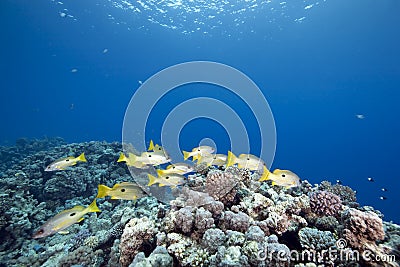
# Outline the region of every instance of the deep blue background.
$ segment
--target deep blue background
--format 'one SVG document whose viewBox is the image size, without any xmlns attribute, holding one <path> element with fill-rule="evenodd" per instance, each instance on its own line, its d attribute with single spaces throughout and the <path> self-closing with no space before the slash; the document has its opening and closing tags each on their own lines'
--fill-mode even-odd
<svg viewBox="0 0 400 267">
<path fill-rule="evenodd" d="M 398 193 L 400 182 L 399 170 L 400 130 L 399 118 L 400 110 L 400 2 L 393 0 L 376 1 L 368 0 L 331 0 L 311 9 L 302 23 L 295 23 L 293 19 L 278 19 L 279 25 L 266 22 L 265 17 L 255 18 L 251 25 L 256 33 L 239 33 L 240 29 L 226 25 L 230 37 L 225 34 L 183 34 L 178 30 L 170 30 L 145 21 L 135 20 L 130 30 L 106 18 L 110 13 L 129 22 L 129 13 L 120 11 L 108 4 L 94 5 L 104 1 L 66 2 L 62 7 L 51 1 L 3 0 L 0 4 L 0 20 L 2 27 L 0 47 L 0 80 L 1 144 L 13 144 L 18 137 L 60 136 L 71 142 L 95 140 L 120 141 L 124 111 L 139 83 L 164 68 L 178 63 L 195 60 L 209 60 L 228 64 L 246 73 L 263 91 L 272 109 L 276 121 L 278 142 L 274 167 L 289 169 L 315 184 L 325 179 L 332 181 L 337 179 L 357 190 L 360 204 L 371 205 L 384 212 L 386 220 L 400 222 Z M 202 129 L 195 121 L 182 131 L 182 146 L 189 146 L 203 135 L 197 130 L 191 133 L 190 126 L 194 129 Z M 226 145 L 226 140 L 222 129 L 215 125 L 215 133 L 207 133 Z M 72 9 L 77 20 L 59 17 L 62 8 Z M 365 120 L 356 119 L 355 114 L 365 114 Z M 367 177 L 374 177 L 375 183 L 367 182 Z M 389 192 L 381 193 L 380 187 L 388 188 Z M 381 195 L 387 196 L 387 201 L 378 200 Z M 233 100 L 222 94 L 221 99 Z M 70 71 L 76 67 L 76 74 Z"/>
</svg>

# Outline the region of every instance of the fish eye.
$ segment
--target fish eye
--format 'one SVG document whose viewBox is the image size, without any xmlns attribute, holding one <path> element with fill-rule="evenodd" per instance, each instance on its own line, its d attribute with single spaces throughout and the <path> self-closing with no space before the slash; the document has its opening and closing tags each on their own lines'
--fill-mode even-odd
<svg viewBox="0 0 400 267">
<path fill-rule="evenodd" d="M 201 150 L 200 149 L 196 150 L 200 152 Z"/>
<path fill-rule="evenodd" d="M 74 212 L 70 214 L 71 217 L 76 215 L 76 213 Z"/>
<path fill-rule="evenodd" d="M 151 155 L 148 155 L 148 157 L 151 157 Z"/>
<path fill-rule="evenodd" d="M 162 150 L 161 146 L 160 148 L 159 146 L 158 150 Z"/>
<path fill-rule="evenodd" d="M 177 167 L 174 166 L 171 168 L 175 169 Z"/>
<path fill-rule="evenodd" d="M 285 174 L 280 175 L 283 177 L 285 177 Z"/>
<path fill-rule="evenodd" d="M 247 160 L 250 160 L 250 158 L 247 158 Z"/>
<path fill-rule="evenodd" d="M 165 179 L 169 179 L 169 176 L 166 176 Z"/>
<path fill-rule="evenodd" d="M 69 159 L 66 159 L 66 161 L 69 161 Z"/>
<path fill-rule="evenodd" d="M 121 192 L 125 192 L 126 191 L 124 187 L 123 189 L 122 187 Z"/>
</svg>

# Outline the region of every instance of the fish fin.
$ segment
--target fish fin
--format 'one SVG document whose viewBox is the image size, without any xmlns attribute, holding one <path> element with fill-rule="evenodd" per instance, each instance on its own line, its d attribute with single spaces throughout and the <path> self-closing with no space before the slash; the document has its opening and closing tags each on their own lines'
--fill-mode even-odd
<svg viewBox="0 0 400 267">
<path fill-rule="evenodd" d="M 190 152 L 184 151 L 182 151 L 184 156 L 184 160 L 187 160 L 190 156 Z"/>
<path fill-rule="evenodd" d="M 290 187 L 292 186 L 288 185 L 284 187 L 286 188 L 284 189 L 287 189 L 292 188 Z"/>
<path fill-rule="evenodd" d="M 159 169 L 156 170 L 158 177 L 159 175 L 159 177 L 164 175 L 164 170 L 160 169 Z"/>
<path fill-rule="evenodd" d="M 266 180 L 270 180 L 269 174 L 271 173 L 264 165 L 263 168 L 263 172 L 261 178 L 260 176 L 259 182 L 266 181 Z"/>
<path fill-rule="evenodd" d="M 78 221 L 77 219 L 77 223 L 82 222 L 84 219 L 84 217 L 80 218 Z"/>
<path fill-rule="evenodd" d="M 77 160 L 78 161 L 87 162 L 86 158 L 85 157 L 84 153 L 83 153 L 76 158 Z"/>
<path fill-rule="evenodd" d="M 278 173 L 282 171 L 280 169 L 276 169 L 272 172 L 275 174 L 277 174 Z"/>
<path fill-rule="evenodd" d="M 111 196 L 111 198 L 109 199 L 115 200 L 116 199 L 120 199 L 115 196 Z"/>
<path fill-rule="evenodd" d="M 127 159 L 124 153 L 121 152 L 118 160 L 116 161 L 118 162 L 122 162 L 127 161 Z"/>
<path fill-rule="evenodd" d="M 165 184 L 159 183 L 159 187 L 167 186 Z"/>
<path fill-rule="evenodd" d="M 201 157 L 201 155 L 200 154 L 196 154 L 198 155 L 194 155 L 192 158 L 192 161 L 198 160 L 198 163 L 200 161 Z"/>
<path fill-rule="evenodd" d="M 96 201 L 97 199 L 95 198 L 92 202 L 87 208 L 88 212 L 101 212 L 101 211 L 97 206 Z"/>
<path fill-rule="evenodd" d="M 148 174 L 149 182 L 147 186 L 150 186 L 156 183 L 156 177 L 150 174 Z"/>
<path fill-rule="evenodd" d="M 234 165 L 237 159 L 237 157 L 230 151 L 228 151 L 227 162 L 227 166 L 225 167 L 229 167 Z"/>
<path fill-rule="evenodd" d="M 154 140 L 150 140 L 150 144 L 148 150 L 149 151 L 154 151 L 154 147 L 155 149 L 153 141 Z"/>
<path fill-rule="evenodd" d="M 104 198 L 108 193 L 111 189 L 111 188 L 101 184 L 99 184 L 98 187 L 98 193 L 96 197 L 97 198 Z"/>
<path fill-rule="evenodd" d="M 272 181 L 272 186 L 274 186 L 278 184 L 274 181 Z"/>
</svg>

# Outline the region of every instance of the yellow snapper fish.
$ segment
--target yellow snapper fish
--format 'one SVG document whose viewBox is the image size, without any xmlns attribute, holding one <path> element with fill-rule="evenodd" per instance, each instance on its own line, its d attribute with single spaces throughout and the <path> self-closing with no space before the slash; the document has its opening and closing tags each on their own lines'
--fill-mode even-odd
<svg viewBox="0 0 400 267">
<path fill-rule="evenodd" d="M 75 223 L 80 222 L 84 219 L 84 215 L 91 212 L 100 212 L 100 210 L 96 204 L 96 199 L 94 199 L 92 203 L 87 207 L 80 206 L 76 206 L 70 209 L 65 210 L 59 213 L 47 221 L 40 227 L 38 231 L 33 234 L 32 238 L 36 239 L 37 238 L 41 238 L 49 236 L 64 230 Z"/>
<path fill-rule="evenodd" d="M 98 185 L 98 193 L 96 197 L 97 198 L 103 198 L 107 196 L 110 196 L 112 200 L 113 199 L 134 200 L 135 200 L 144 196 L 145 196 L 145 194 L 142 190 L 136 183 L 128 182 L 121 182 L 123 183 L 116 184 L 111 188 L 101 184 Z"/>
<path fill-rule="evenodd" d="M 45 171 L 55 171 L 64 170 L 69 167 L 78 164 L 76 163 L 80 161 L 84 162 L 88 162 L 87 161 L 83 152 L 82 154 L 75 158 L 76 157 L 72 157 L 72 156 L 60 159 L 57 160 L 48 165 L 45 169 Z"/>
<path fill-rule="evenodd" d="M 169 174 L 183 174 L 181 175 L 188 173 L 195 171 L 194 170 L 193 166 L 190 165 L 185 163 L 176 163 L 169 165 L 165 170 L 161 169 L 158 169 L 157 172 L 158 176 L 163 176 Z"/>
<path fill-rule="evenodd" d="M 154 176 L 150 174 L 148 174 L 149 181 L 148 186 L 158 183 L 160 187 L 165 186 L 169 186 L 172 188 L 174 188 L 178 186 L 178 185 L 182 185 L 185 181 L 185 176 L 178 174 L 170 174 L 157 177 Z"/>
<path fill-rule="evenodd" d="M 264 166 L 264 162 L 259 158 L 253 155 L 249 154 L 241 154 L 237 157 L 230 151 L 228 151 L 227 163 L 227 167 L 237 164 L 239 168 L 246 168 L 253 171 L 261 170 Z"/>
<path fill-rule="evenodd" d="M 134 162 L 137 161 L 141 162 L 147 165 L 151 165 L 155 166 L 171 162 L 171 159 L 168 154 L 161 152 L 163 153 L 157 152 L 144 152 L 139 156 L 134 155 L 132 156 L 133 158 L 132 159 Z"/>
<path fill-rule="evenodd" d="M 150 144 L 148 150 L 148 151 L 152 151 L 157 153 L 157 152 L 161 154 L 168 155 L 165 149 L 161 146 L 157 144 L 154 144 L 153 140 L 150 140 Z"/>
<path fill-rule="evenodd" d="M 186 160 L 191 157 L 193 157 L 193 161 L 197 159 L 199 155 L 203 155 L 205 153 L 211 154 L 215 152 L 215 150 L 213 147 L 207 146 L 198 146 L 200 147 L 193 148 L 191 152 L 183 151 L 182 151 L 184 156 L 184 160 Z"/>
<path fill-rule="evenodd" d="M 121 151 L 119 159 L 118 158 L 117 162 L 126 162 L 127 167 L 128 166 L 132 166 L 138 168 L 147 168 L 149 167 L 145 164 L 139 161 L 137 161 L 131 160 L 137 156 L 132 153 L 129 153 L 128 157 L 123 153 Z"/>
<path fill-rule="evenodd" d="M 272 180 L 272 185 L 274 186 L 276 185 L 285 187 L 287 189 L 292 187 L 296 187 L 300 185 L 300 178 L 294 173 L 288 170 L 284 170 L 276 169 L 271 173 L 264 165 L 263 172 L 263 173 L 259 180 L 260 182 L 268 180 Z"/>
<path fill-rule="evenodd" d="M 205 154 L 199 156 L 198 159 L 197 164 L 206 163 L 208 167 L 209 166 L 213 165 L 218 166 L 222 166 L 226 164 L 227 162 L 227 156 L 223 154 L 209 154 L 205 153 Z"/>
</svg>

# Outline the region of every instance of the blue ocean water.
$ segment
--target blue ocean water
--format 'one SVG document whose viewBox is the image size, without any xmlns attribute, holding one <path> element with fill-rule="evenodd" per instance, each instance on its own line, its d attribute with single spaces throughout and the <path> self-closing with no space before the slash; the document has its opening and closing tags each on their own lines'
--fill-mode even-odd
<svg viewBox="0 0 400 267">
<path fill-rule="evenodd" d="M 371 205 L 385 213 L 385 219 L 400 222 L 398 210 L 400 181 L 398 172 L 400 143 L 399 105 L 400 97 L 400 29 L 400 3 L 394 0 L 376 1 L 366 0 L 346 1 L 342 0 L 310 1 L 157 1 L 50 1 L 3 0 L 0 4 L 0 17 L 3 30 L 0 46 L 1 120 L 0 145 L 11 145 L 20 137 L 39 138 L 45 136 L 60 136 L 70 143 L 94 140 L 120 141 L 125 111 L 132 96 L 143 82 L 159 71 L 179 63 L 200 60 L 215 61 L 234 67 L 249 76 L 262 91 L 272 110 L 276 125 L 277 144 L 273 168 L 289 169 L 313 183 L 339 180 L 357 191 L 357 198 L 362 205 Z M 163 119 L 173 107 L 188 99 L 205 96 L 217 99 L 234 108 L 248 128 L 252 154 L 260 150 L 258 134 L 269 129 L 259 129 L 251 111 L 244 101 L 218 87 L 201 84 L 192 84 L 172 92 L 157 104 L 157 110 L 149 117 L 148 136 L 159 141 Z M 189 122 L 183 128 L 178 140 L 182 148 L 189 149 L 205 138 L 211 138 L 223 154 L 230 147 L 229 134 L 223 126 L 212 120 L 199 118 Z M 372 177 L 375 182 L 368 182 L 367 177 Z"/>
</svg>

